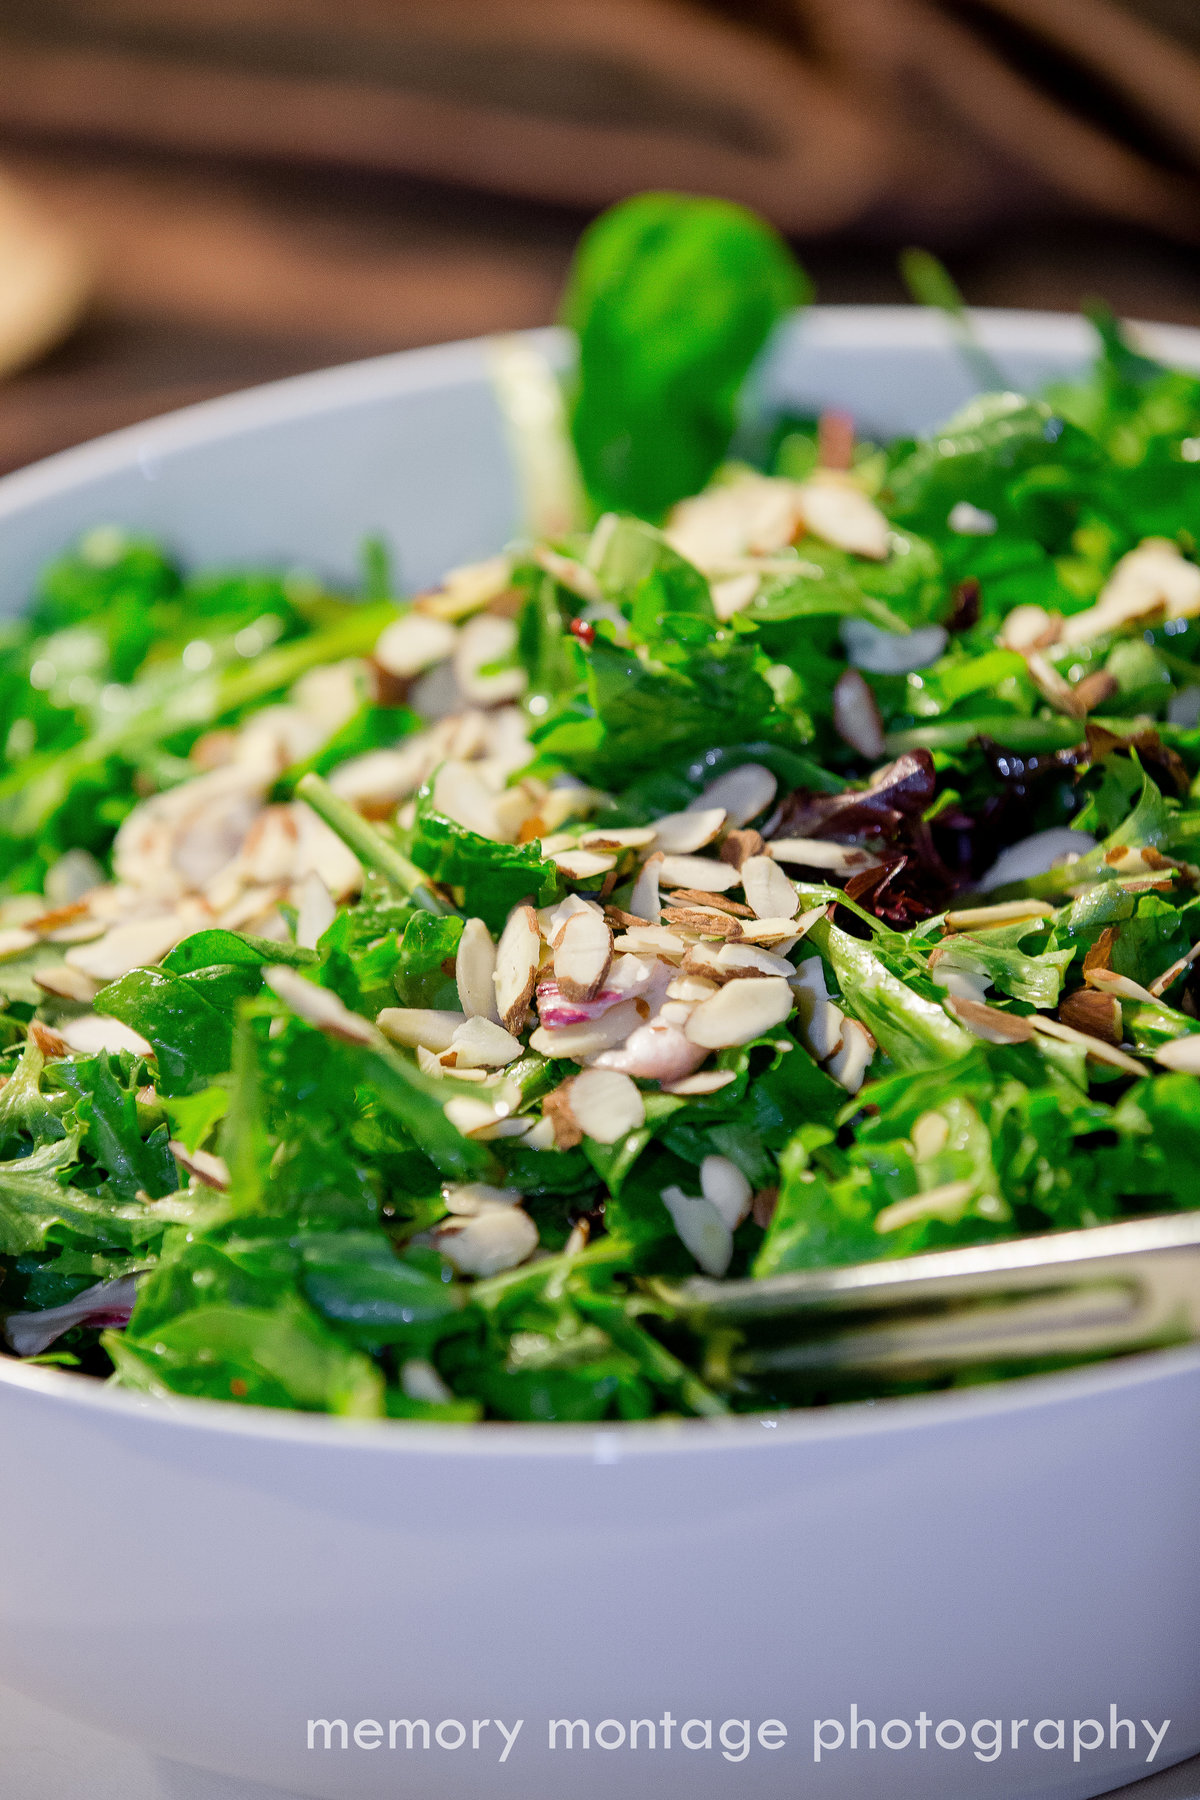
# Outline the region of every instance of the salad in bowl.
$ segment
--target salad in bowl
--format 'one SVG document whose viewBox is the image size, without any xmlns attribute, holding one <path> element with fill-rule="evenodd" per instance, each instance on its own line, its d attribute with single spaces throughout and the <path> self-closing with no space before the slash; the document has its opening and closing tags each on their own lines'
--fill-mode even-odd
<svg viewBox="0 0 1200 1800">
<path fill-rule="evenodd" d="M 869 443 L 841 413 L 760 423 L 740 397 L 752 362 L 806 286 L 787 250 L 760 221 L 721 203 L 646 195 L 607 214 L 584 238 L 567 298 L 580 361 L 565 390 L 525 345 L 496 346 L 496 379 L 527 488 L 528 531 L 504 551 L 404 600 L 382 545 L 366 546 L 361 595 L 336 594 L 297 572 L 189 573 L 161 545 L 101 524 L 46 570 L 32 608 L 0 646 L 6 720 L 0 781 L 0 1312 L 8 1351 L 138 1390 L 371 1418 L 572 1422 L 768 1411 L 854 1392 L 828 1377 L 748 1381 L 726 1327 L 706 1329 L 679 1301 L 688 1283 L 890 1258 L 1200 1205 L 1200 898 L 1200 379 L 1152 363 L 1098 313 L 1096 365 L 1087 380 L 1024 396 L 996 380 L 927 440 Z"/>
</svg>

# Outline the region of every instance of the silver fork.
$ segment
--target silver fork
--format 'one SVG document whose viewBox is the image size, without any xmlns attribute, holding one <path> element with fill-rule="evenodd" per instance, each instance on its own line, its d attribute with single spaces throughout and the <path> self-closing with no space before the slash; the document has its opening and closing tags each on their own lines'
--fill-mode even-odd
<svg viewBox="0 0 1200 1800">
<path fill-rule="evenodd" d="M 937 1378 L 979 1365 L 1065 1362 L 1141 1350 L 1200 1337 L 1200 1213 L 1181 1213 L 877 1262 L 786 1273 L 758 1280 L 720 1281 L 702 1278 L 657 1287 L 692 1330 L 723 1348 L 719 1358 L 735 1387 L 844 1375 L 913 1379 Z"/>
</svg>

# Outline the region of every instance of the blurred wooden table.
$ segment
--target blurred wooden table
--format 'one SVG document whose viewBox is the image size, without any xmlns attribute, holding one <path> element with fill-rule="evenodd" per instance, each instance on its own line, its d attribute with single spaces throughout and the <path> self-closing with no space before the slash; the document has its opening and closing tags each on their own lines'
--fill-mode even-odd
<svg viewBox="0 0 1200 1800">
<path fill-rule="evenodd" d="M 346 359 L 551 320 L 581 214 L 436 188 L 384 176 L 232 165 L 0 138 L 0 162 L 89 240 L 97 269 L 96 299 L 83 329 L 44 362 L 0 387 L 0 470 L 11 469 L 90 437 L 210 395 Z M 1200 324 L 1200 261 L 1194 253 L 1112 225 L 1067 223 L 993 232 L 985 242 L 942 249 L 972 303 L 1068 309 L 1099 293 L 1124 314 Z M 799 246 L 825 301 L 890 301 L 904 298 L 895 273 L 895 245 L 823 242 Z"/>
</svg>

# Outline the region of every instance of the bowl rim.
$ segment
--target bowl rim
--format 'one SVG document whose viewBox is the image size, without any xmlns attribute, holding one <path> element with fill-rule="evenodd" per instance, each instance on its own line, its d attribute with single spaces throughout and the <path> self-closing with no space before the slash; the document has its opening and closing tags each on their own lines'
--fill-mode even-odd
<svg viewBox="0 0 1200 1800">
<path fill-rule="evenodd" d="M 148 1396 L 0 1353 L 0 1387 L 52 1405 L 168 1430 L 181 1429 L 327 1452 L 543 1457 L 613 1463 L 635 1456 L 698 1451 L 747 1450 L 946 1427 L 995 1415 L 1079 1402 L 1200 1374 L 1200 1343 L 1137 1353 L 1080 1367 L 933 1393 L 726 1417 L 569 1424 L 486 1421 L 474 1424 L 342 1417 L 181 1396 Z M 99 437 L 0 477 L 0 521 L 86 483 L 180 452 L 361 403 L 473 383 L 483 374 L 491 338 L 481 337 L 375 356 L 241 389 Z M 953 348 L 955 335 L 947 320 L 918 305 L 814 305 L 789 319 L 765 360 L 764 374 L 802 333 L 810 348 L 909 351 Z M 968 315 L 983 344 L 996 354 L 1082 357 L 1092 341 L 1088 322 L 1076 312 L 981 307 Z M 1200 369 L 1200 328 L 1143 321 L 1128 321 L 1140 342 L 1179 366 Z M 560 365 L 569 359 L 569 336 L 557 327 L 511 333 L 541 349 Z"/>
</svg>

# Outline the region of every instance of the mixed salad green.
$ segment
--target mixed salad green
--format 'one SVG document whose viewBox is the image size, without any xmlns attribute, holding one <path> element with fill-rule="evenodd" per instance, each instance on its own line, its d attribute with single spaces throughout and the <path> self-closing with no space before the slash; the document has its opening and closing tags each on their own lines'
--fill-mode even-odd
<svg viewBox="0 0 1200 1800">
<path fill-rule="evenodd" d="M 368 545 L 359 597 L 292 573 L 186 574 L 162 547 L 101 526 L 46 571 L 32 609 L 0 637 L 4 729 L 0 800 L 0 1314 L 9 1350 L 143 1390 L 368 1417 L 585 1421 L 758 1409 L 823 1398 L 826 1387 L 746 1385 L 725 1329 L 707 1334 L 677 1302 L 690 1276 L 758 1277 L 1200 1205 L 1200 561 L 1200 380 L 1150 362 L 1101 314 L 1091 376 L 1038 397 L 986 391 L 926 441 L 870 444 L 840 415 L 757 424 L 738 413 L 744 379 L 773 327 L 807 292 L 788 250 L 759 220 L 719 203 L 647 195 L 608 214 L 584 238 L 565 311 L 581 350 L 566 408 L 579 476 L 576 517 L 400 601 L 381 545 Z"/>
</svg>

